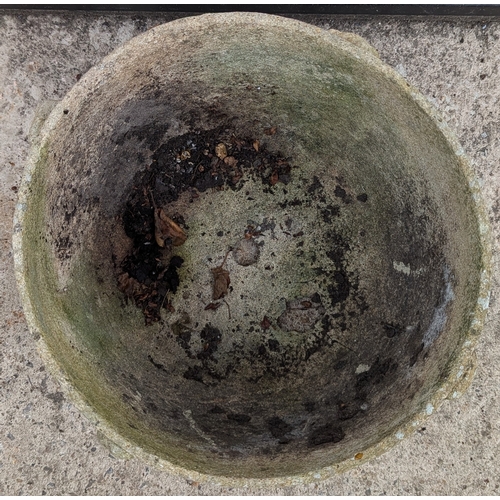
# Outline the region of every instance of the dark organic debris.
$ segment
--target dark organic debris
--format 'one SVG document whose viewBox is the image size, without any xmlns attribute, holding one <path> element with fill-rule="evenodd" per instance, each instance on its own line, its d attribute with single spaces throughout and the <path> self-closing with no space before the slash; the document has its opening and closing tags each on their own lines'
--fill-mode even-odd
<svg viewBox="0 0 500 500">
<path fill-rule="evenodd" d="M 290 181 L 292 168 L 289 162 L 280 152 L 272 153 L 267 150 L 265 136 L 277 134 L 277 128 L 273 126 L 263 132 L 262 138 L 241 138 L 220 127 L 206 131 L 194 131 L 172 138 L 155 149 L 151 164 L 135 176 L 122 218 L 124 231 L 132 241 L 132 249 L 129 254 L 117 267 L 117 284 L 127 300 L 132 300 L 144 313 L 146 324 L 150 325 L 160 320 L 162 307 L 172 312 L 171 295 L 175 294 L 180 282 L 178 270 L 182 264 L 182 258 L 174 255 L 175 248 L 184 244 L 187 238 L 187 227 L 181 214 L 172 212 L 171 206 L 184 192 L 192 203 L 206 190 L 241 189 L 248 178 L 260 179 L 267 190 L 279 182 L 286 184 Z M 211 270 L 214 279 L 212 298 L 215 302 L 228 294 L 230 280 L 229 271 L 223 268 L 227 255 L 223 263 Z M 240 259 L 241 265 L 249 265 L 258 258 L 259 249 L 252 240 L 247 246 L 252 255 Z M 208 304 L 205 310 L 217 310 L 221 304 Z M 244 237 L 251 240 L 259 233 L 250 233 Z"/>
<path fill-rule="evenodd" d="M 166 242 L 172 241 L 171 242 L 173 246 L 181 246 L 186 240 L 187 236 L 183 229 L 167 216 L 163 209 L 155 209 L 155 240 L 159 247 L 164 247 Z"/>
<path fill-rule="evenodd" d="M 167 215 L 163 209 L 156 206 L 153 195 L 151 194 L 154 210 L 154 217 L 155 239 L 158 246 L 164 248 L 166 243 L 170 243 L 174 246 L 181 246 L 186 241 L 187 237 L 183 229 L 170 218 Z"/>
<path fill-rule="evenodd" d="M 222 304 L 222 302 L 210 302 L 204 309 L 205 311 L 210 310 L 217 310 Z"/>
<path fill-rule="evenodd" d="M 211 269 L 212 274 L 214 279 L 213 286 L 213 291 L 212 300 L 218 300 L 222 298 L 227 294 L 228 288 L 230 284 L 230 279 L 229 272 L 223 268 L 224 265 L 229 254 L 229 252 L 227 252 L 221 265 Z"/>
<path fill-rule="evenodd" d="M 171 306 L 167 297 L 168 292 L 175 293 L 179 285 L 178 269 L 182 266 L 183 261 L 182 257 L 174 256 L 170 259 L 168 266 L 164 267 L 155 259 L 140 260 L 131 256 L 124 261 L 121 268 L 125 271 L 118 276 L 118 288 L 125 294 L 126 300 L 132 299 L 136 306 L 142 310 L 145 318 L 146 325 L 150 325 L 161 319 L 161 308 L 164 307 L 170 310 Z"/>
</svg>

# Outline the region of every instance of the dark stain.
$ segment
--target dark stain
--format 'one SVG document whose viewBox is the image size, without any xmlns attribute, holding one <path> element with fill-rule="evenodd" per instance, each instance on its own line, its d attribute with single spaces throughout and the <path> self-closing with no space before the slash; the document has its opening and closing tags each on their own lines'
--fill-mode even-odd
<svg viewBox="0 0 500 500">
<path fill-rule="evenodd" d="M 323 188 L 323 186 L 318 177 L 314 175 L 313 180 L 313 181 L 309 187 L 308 186 L 307 192 L 312 194 L 313 193 Z"/>
<path fill-rule="evenodd" d="M 338 416 L 339 420 L 343 421 L 344 420 L 348 420 L 352 418 L 358 414 L 360 410 L 361 403 L 355 400 L 356 401 L 346 402 L 340 401 L 337 403 L 338 411 Z"/>
<path fill-rule="evenodd" d="M 191 367 L 187 369 L 183 375 L 184 378 L 188 380 L 193 380 L 199 382 L 204 383 L 203 378 L 203 367 L 198 365 Z"/>
<path fill-rule="evenodd" d="M 418 358 L 418 357 L 423 350 L 424 348 L 424 343 L 420 343 L 419 347 L 416 350 L 411 356 L 409 361 L 409 365 L 410 367 L 414 365 L 417 362 Z"/>
<path fill-rule="evenodd" d="M 280 343 L 275 339 L 270 339 L 268 341 L 268 345 L 270 351 L 277 352 L 280 350 Z"/>
<path fill-rule="evenodd" d="M 344 430 L 337 424 L 333 423 L 329 423 L 316 429 L 311 432 L 308 438 L 308 446 L 313 447 L 330 443 L 337 443 L 344 439 L 345 435 Z"/>
<path fill-rule="evenodd" d="M 191 330 L 183 324 L 179 322 L 177 322 L 172 325 L 172 331 L 179 345 L 185 350 L 189 357 L 194 357 L 191 353 L 191 348 L 190 344 L 191 338 Z"/>
<path fill-rule="evenodd" d="M 349 297 L 350 289 L 350 283 L 349 279 L 346 274 L 342 271 L 334 271 L 332 278 L 333 284 L 328 285 L 327 289 L 331 300 L 332 306 L 345 301 Z"/>
<path fill-rule="evenodd" d="M 330 224 L 332 223 L 334 218 L 339 216 L 340 214 L 340 206 L 329 205 L 325 208 L 320 211 L 322 219 L 327 223 Z"/>
<path fill-rule="evenodd" d="M 390 323 L 384 323 L 383 326 L 385 333 L 388 338 L 392 338 L 396 336 L 399 336 L 404 330 L 405 329 L 398 324 L 395 325 Z"/>
<path fill-rule="evenodd" d="M 361 390 L 366 388 L 367 386 L 374 385 L 381 383 L 388 374 L 397 372 L 398 363 L 389 358 L 382 362 L 378 356 L 376 360 L 368 371 L 358 374 L 356 378 L 356 388 Z"/>
<path fill-rule="evenodd" d="M 341 187 L 338 185 L 337 185 L 334 192 L 334 195 L 339 198 L 344 199 L 347 195 L 346 190 Z"/>
<path fill-rule="evenodd" d="M 316 403 L 313 401 L 307 401 L 303 403 L 303 406 L 307 413 L 311 413 L 315 411 L 316 407 Z"/>
<path fill-rule="evenodd" d="M 151 355 L 148 355 L 148 359 L 153 366 L 159 370 L 165 371 L 165 372 L 167 371 L 164 365 L 160 363 L 155 362 Z"/>
<path fill-rule="evenodd" d="M 219 406 L 217 405 L 213 407 L 209 410 L 209 413 L 214 414 L 224 414 L 225 412 L 225 410 Z"/>
<path fill-rule="evenodd" d="M 228 419 L 235 422 L 239 424 L 246 424 L 250 422 L 251 420 L 251 416 L 244 414 L 234 413 L 230 413 L 226 415 L 227 419 Z"/>
<path fill-rule="evenodd" d="M 65 401 L 65 398 L 63 393 L 58 391 L 59 392 L 50 393 L 46 394 L 46 398 L 50 399 L 53 403 L 60 405 Z"/>
<path fill-rule="evenodd" d="M 293 427 L 282 419 L 276 416 L 267 420 L 267 425 L 270 432 L 273 437 L 279 440 L 281 444 L 286 444 L 291 440 L 286 438 L 285 439 L 285 435 L 289 433 L 293 430 Z"/>
<path fill-rule="evenodd" d="M 200 333 L 200 338 L 204 341 L 203 350 L 197 356 L 198 359 L 204 360 L 213 356 L 213 354 L 217 351 L 219 343 L 221 342 L 222 336 L 220 330 L 207 324 Z"/>
</svg>

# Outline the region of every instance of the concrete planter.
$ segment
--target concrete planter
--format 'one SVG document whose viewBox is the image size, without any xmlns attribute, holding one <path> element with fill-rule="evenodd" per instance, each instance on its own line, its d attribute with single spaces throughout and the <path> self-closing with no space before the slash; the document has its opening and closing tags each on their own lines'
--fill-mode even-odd
<svg viewBox="0 0 500 500">
<path fill-rule="evenodd" d="M 446 398 L 457 397 L 467 386 L 474 371 L 474 346 L 488 306 L 489 278 L 488 226 L 480 204 L 480 194 L 459 145 L 425 100 L 358 38 L 279 17 L 257 14 L 222 14 L 186 18 L 153 29 L 124 45 L 87 73 L 37 130 L 16 213 L 14 240 L 17 278 L 30 328 L 40 339 L 41 351 L 80 408 L 100 427 L 113 447 L 179 473 L 220 482 L 243 483 L 257 478 L 285 484 L 323 478 L 383 453 L 418 426 Z M 159 307 L 159 315 L 151 325 L 120 286 L 121 264 L 141 244 L 156 245 L 153 238 L 133 242 L 125 226 L 129 199 L 143 188 L 153 222 L 154 198 L 169 217 L 177 217 L 188 238 L 170 248 L 168 238 L 161 258 L 180 258 L 179 284 Z M 216 141 L 203 143 L 214 169 L 242 167 L 233 183 L 199 184 L 201 164 L 190 162 L 200 151 L 197 139 L 211 136 Z M 263 166 L 255 161 L 243 169 L 244 140 L 271 163 Z M 182 190 L 175 181 L 181 173 L 193 181 Z M 162 170 L 158 163 L 173 153 L 174 161 Z M 223 276 L 222 297 L 216 298 L 216 281 Z"/>
</svg>

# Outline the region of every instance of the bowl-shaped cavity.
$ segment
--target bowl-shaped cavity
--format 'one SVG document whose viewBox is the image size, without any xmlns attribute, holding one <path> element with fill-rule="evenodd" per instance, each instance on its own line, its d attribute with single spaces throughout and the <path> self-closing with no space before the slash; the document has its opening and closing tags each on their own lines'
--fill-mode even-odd
<svg viewBox="0 0 500 500">
<path fill-rule="evenodd" d="M 52 112 L 39 136 L 28 167 L 17 217 L 16 254 L 20 284 L 31 328 L 40 333 L 52 359 L 86 408 L 126 449 L 201 473 L 234 477 L 294 476 L 343 467 L 364 454 L 366 458 L 383 450 L 451 390 L 470 358 L 466 347 L 480 327 L 486 289 L 484 227 L 462 156 L 421 97 L 365 47 L 352 44 L 342 36 L 289 19 L 257 14 L 223 14 L 183 19 L 155 28 L 124 45 L 87 74 Z"/>
</svg>

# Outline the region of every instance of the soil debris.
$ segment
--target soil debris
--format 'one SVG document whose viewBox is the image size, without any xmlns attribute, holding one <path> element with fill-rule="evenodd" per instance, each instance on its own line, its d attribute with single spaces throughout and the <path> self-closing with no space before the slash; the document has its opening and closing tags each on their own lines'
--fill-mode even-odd
<svg viewBox="0 0 500 500">
<path fill-rule="evenodd" d="M 219 143 L 215 148 L 215 150 L 216 156 L 222 160 L 223 160 L 228 156 L 227 151 L 227 149 L 224 143 Z"/>
<path fill-rule="evenodd" d="M 205 311 L 210 310 L 216 310 L 223 304 L 220 302 L 210 302 L 204 309 Z"/>
<path fill-rule="evenodd" d="M 132 300 L 143 312 L 147 326 L 161 320 L 160 309 L 173 310 L 171 300 L 179 285 L 179 270 L 183 260 L 175 255 L 175 249 L 186 243 L 188 227 L 180 213 L 170 213 L 172 203 L 185 194 L 188 202 L 194 202 L 203 192 L 227 189 L 240 190 L 248 179 L 261 180 L 265 190 L 279 182 L 286 184 L 291 180 L 292 165 L 280 152 L 273 153 L 267 150 L 263 136 L 277 134 L 277 127 L 271 127 L 265 131 L 262 138 L 237 136 L 228 129 L 218 128 L 212 130 L 194 131 L 173 138 L 158 146 L 152 158 L 152 163 L 134 177 L 122 217 L 125 233 L 132 241 L 132 248 L 127 256 L 117 264 L 117 284 L 127 301 Z M 224 268 L 227 254 L 222 264 L 212 269 L 213 281 L 212 300 L 217 301 L 227 295 L 230 283 L 229 271 Z M 259 258 L 259 248 L 254 241 L 250 241 L 240 259 L 240 265 L 250 265 Z M 249 240 L 261 234 L 253 230 L 243 235 Z M 205 310 L 218 310 L 219 304 L 208 304 Z"/>
<path fill-rule="evenodd" d="M 128 270 L 118 276 L 118 288 L 125 294 L 126 300 L 132 299 L 137 307 L 142 310 L 145 318 L 145 324 L 149 325 L 161 320 L 161 308 L 164 307 L 171 312 L 172 307 L 168 299 L 168 292 L 175 293 L 179 285 L 178 269 L 182 266 L 183 258 L 174 255 L 171 259 L 167 267 L 163 267 L 156 259 L 154 263 L 131 257 L 126 259 L 122 268 Z"/>
<path fill-rule="evenodd" d="M 164 210 L 160 208 L 161 209 L 155 209 L 155 240 L 159 247 L 165 247 L 165 243 L 171 241 L 173 246 L 179 246 L 183 245 L 187 238 L 186 234 L 183 229 L 165 214 Z"/>
<path fill-rule="evenodd" d="M 183 229 L 171 219 L 168 217 L 163 209 L 156 206 L 152 193 L 151 196 L 154 208 L 154 215 L 155 237 L 156 242 L 161 248 L 165 247 L 165 242 L 171 242 L 173 246 L 181 246 L 186 241 L 187 237 Z"/>
</svg>

